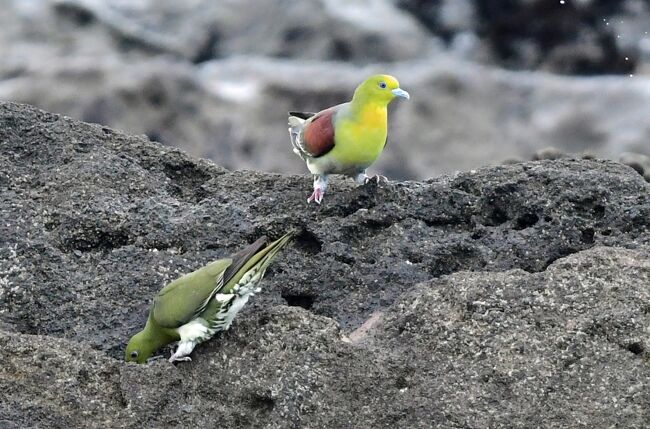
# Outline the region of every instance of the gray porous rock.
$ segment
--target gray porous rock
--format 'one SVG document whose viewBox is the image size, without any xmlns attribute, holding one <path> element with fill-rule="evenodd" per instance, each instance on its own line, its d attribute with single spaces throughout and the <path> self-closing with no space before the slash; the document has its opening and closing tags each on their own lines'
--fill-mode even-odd
<svg viewBox="0 0 650 429">
<path fill-rule="evenodd" d="M 650 334 L 650 185 L 630 167 L 610 161 L 569 159 L 547 160 L 486 168 L 424 181 L 355 186 L 351 181 L 335 178 L 322 206 L 307 206 L 311 177 L 227 170 L 148 140 L 14 103 L 0 104 L 0 427 L 208 427 L 294 428 L 461 427 L 645 427 L 650 419 Z M 165 283 L 214 259 L 227 255 L 264 234 L 274 239 L 291 227 L 301 230 L 293 245 L 276 258 L 263 283 L 263 290 L 242 312 L 231 330 L 196 348 L 192 361 L 173 367 L 163 359 L 146 365 L 124 364 L 122 352 L 129 337 L 143 325 L 151 298 Z"/>
</svg>

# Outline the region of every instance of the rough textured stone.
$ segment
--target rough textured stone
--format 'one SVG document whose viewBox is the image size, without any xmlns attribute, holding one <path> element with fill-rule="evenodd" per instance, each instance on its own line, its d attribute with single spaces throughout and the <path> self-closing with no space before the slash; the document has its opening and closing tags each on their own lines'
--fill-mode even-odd
<svg viewBox="0 0 650 429">
<path fill-rule="evenodd" d="M 531 274 L 517 269 L 500 273 L 459 273 L 420 285 L 388 310 L 368 341 L 368 346 L 387 358 L 385 362 L 400 389 L 395 408 L 407 410 L 400 423 L 410 427 L 426 427 L 421 418 L 428 413 L 434 425 L 457 427 L 645 427 L 650 417 L 650 370 L 648 349 L 650 316 L 649 309 L 650 252 L 598 247 L 557 261 L 543 272 Z"/>
<path fill-rule="evenodd" d="M 206 426 L 218 421 L 226 427 L 528 427 L 607 426 L 644 427 L 648 421 L 650 261 L 650 186 L 632 168 L 607 161 L 562 159 L 489 168 L 434 180 L 354 187 L 351 182 L 335 179 L 322 207 L 307 206 L 310 178 L 227 170 L 146 140 L 16 104 L 0 105 L 0 355 L 0 423 L 6 427 Z M 122 363 L 124 343 L 143 325 L 150 299 L 165 282 L 237 249 L 264 233 L 274 238 L 292 226 L 302 230 L 294 245 L 282 253 L 267 274 L 263 291 L 246 309 L 230 331 L 197 348 L 192 361 L 173 367 L 163 360 L 144 366 Z"/>
</svg>

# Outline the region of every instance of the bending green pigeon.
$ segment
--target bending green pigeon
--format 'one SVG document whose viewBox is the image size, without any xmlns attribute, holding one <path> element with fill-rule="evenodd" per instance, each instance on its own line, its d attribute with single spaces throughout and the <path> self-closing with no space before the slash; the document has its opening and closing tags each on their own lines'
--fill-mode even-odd
<svg viewBox="0 0 650 429">
<path fill-rule="evenodd" d="M 259 292 L 258 284 L 263 277 L 267 268 L 275 256 L 292 238 L 294 232 L 290 232 L 265 247 L 267 240 L 264 236 L 243 250 L 229 258 L 217 260 L 191 273 L 184 275 L 165 286 L 154 298 L 145 327 L 130 339 L 125 352 L 126 361 L 145 363 L 158 348 L 178 340 L 178 347 L 168 361 L 191 361 L 189 355 L 196 345 L 209 339 L 217 332 L 229 329 L 234 318 L 251 296 Z"/>
</svg>

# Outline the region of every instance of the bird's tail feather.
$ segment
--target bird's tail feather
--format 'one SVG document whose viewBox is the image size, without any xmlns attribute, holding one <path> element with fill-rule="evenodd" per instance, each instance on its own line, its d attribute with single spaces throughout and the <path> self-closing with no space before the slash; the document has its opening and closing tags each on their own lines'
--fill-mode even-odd
<svg viewBox="0 0 650 429">
<path fill-rule="evenodd" d="M 288 244 L 297 233 L 292 229 L 279 239 L 267 245 L 266 244 L 266 237 L 261 238 L 247 248 L 235 255 L 239 259 L 244 263 L 237 262 L 236 272 L 228 272 L 229 277 L 224 287 L 218 293 L 231 293 L 232 288 L 240 282 L 240 281 L 247 273 L 257 271 L 263 276 L 266 269 L 278 252 Z"/>
<path fill-rule="evenodd" d="M 290 136 L 291 143 L 293 147 L 293 151 L 305 161 L 306 161 L 303 148 L 301 144 L 300 137 L 305 121 L 310 116 L 304 117 L 304 115 L 308 115 L 300 112 L 290 112 L 289 114 L 288 123 L 289 127 L 288 129 Z"/>
</svg>

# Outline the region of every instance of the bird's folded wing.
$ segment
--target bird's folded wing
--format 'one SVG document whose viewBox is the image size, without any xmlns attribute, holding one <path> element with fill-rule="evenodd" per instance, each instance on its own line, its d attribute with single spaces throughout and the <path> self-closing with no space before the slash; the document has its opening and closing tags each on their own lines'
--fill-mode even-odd
<svg viewBox="0 0 650 429">
<path fill-rule="evenodd" d="M 167 328 L 178 328 L 198 316 L 205 308 L 211 299 L 223 286 L 223 274 L 232 263 L 232 259 L 222 259 L 213 262 L 198 270 L 183 276 L 173 281 L 160 291 L 154 299 L 153 310 L 153 317 L 160 326 Z"/>
<path fill-rule="evenodd" d="M 337 111 L 336 107 L 319 112 L 312 116 L 306 116 L 309 114 L 297 114 L 294 111 L 290 119 L 290 124 L 294 127 L 289 129 L 291 133 L 297 128 L 291 121 L 292 116 L 300 121 L 304 121 L 300 126 L 302 132 L 292 135 L 292 139 L 295 138 L 294 147 L 304 155 L 314 158 L 322 156 L 332 150 L 335 144 L 335 130 L 334 117 Z"/>
</svg>

